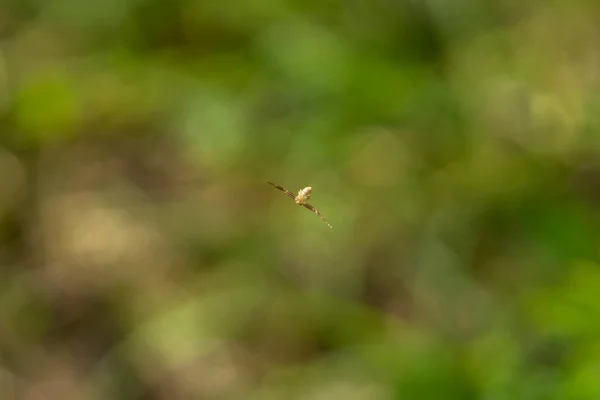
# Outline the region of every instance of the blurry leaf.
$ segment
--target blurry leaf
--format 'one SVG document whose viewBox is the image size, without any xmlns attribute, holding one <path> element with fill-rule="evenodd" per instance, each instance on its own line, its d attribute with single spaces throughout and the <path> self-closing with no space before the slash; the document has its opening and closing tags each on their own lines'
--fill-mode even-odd
<svg viewBox="0 0 600 400">
<path fill-rule="evenodd" d="M 36 76 L 25 83 L 17 93 L 14 108 L 16 122 L 18 129 L 25 134 L 19 140 L 42 144 L 48 142 L 59 141 L 73 134 L 73 130 L 80 119 L 80 113 L 79 96 L 71 80 L 64 73 L 50 73 Z"/>
<path fill-rule="evenodd" d="M 479 390 L 490 398 L 494 398 L 494 394 L 505 392 L 507 388 L 514 387 L 514 381 L 519 377 L 521 364 L 521 356 L 519 347 L 515 337 L 513 337 L 499 328 L 495 329 L 474 340 L 467 349 L 467 361 L 470 373 L 474 378 L 475 385 L 479 386 Z"/>
<path fill-rule="evenodd" d="M 432 398 L 454 399 L 459 400 L 474 399 L 475 389 L 471 384 L 458 354 L 449 343 L 445 344 L 440 340 L 435 340 L 424 332 L 420 335 L 417 330 L 413 332 L 398 330 L 393 341 L 384 341 L 380 339 L 379 343 L 362 348 L 363 354 L 367 357 L 365 361 L 371 370 L 378 371 L 378 376 L 394 389 L 397 398 L 414 400 Z"/>
<path fill-rule="evenodd" d="M 264 26 L 271 19 L 284 16 L 288 14 L 290 5 L 286 0 L 237 0 L 234 8 L 229 3 L 218 0 L 205 0 L 203 1 L 190 1 L 184 2 L 184 9 L 183 16 L 187 29 L 192 32 L 197 30 L 201 30 L 208 25 L 222 25 L 223 29 L 227 28 L 230 30 L 245 30 Z"/>
<path fill-rule="evenodd" d="M 347 82 L 352 64 L 352 54 L 348 44 L 338 37 L 335 33 L 306 20 L 298 19 L 268 27 L 262 34 L 258 43 L 259 48 L 266 59 L 267 65 L 272 66 L 275 71 L 283 75 L 289 83 L 299 90 L 313 92 L 314 94 L 339 92 Z"/>
<path fill-rule="evenodd" d="M 117 27 L 123 23 L 129 12 L 136 4 L 146 0 L 110 0 L 100 3 L 80 2 L 76 0 L 56 0 L 48 1 L 38 0 L 43 9 L 46 11 L 46 16 L 63 21 L 75 26 L 80 26 L 88 29 L 92 27 L 111 28 Z"/>
<path fill-rule="evenodd" d="M 600 266 L 589 262 L 578 262 L 573 264 L 564 284 L 548 289 L 541 289 L 538 293 L 531 296 L 531 300 L 527 304 L 529 313 L 539 329 L 543 334 L 564 337 L 573 339 L 594 337 L 600 334 L 600 321 L 597 317 L 600 313 L 600 297 L 597 290 L 600 286 Z"/>
<path fill-rule="evenodd" d="M 527 222 L 527 229 L 532 239 L 536 241 L 540 248 L 548 251 L 555 260 L 569 261 L 574 258 L 597 257 L 596 241 L 599 236 L 592 224 L 595 218 L 586 207 L 575 201 L 572 202 L 566 199 L 541 199 L 536 195 L 532 200 L 530 204 L 523 208 L 522 220 Z M 540 196 L 546 196 L 542 192 Z"/>
<path fill-rule="evenodd" d="M 580 351 L 576 352 L 568 367 L 568 371 L 563 393 L 565 397 L 570 399 L 583 400 L 600 398 L 600 381 L 597 376 L 600 376 L 600 342 L 597 342 L 592 345 L 581 345 Z"/>
<path fill-rule="evenodd" d="M 182 118 L 181 134 L 189 147 L 189 153 L 196 156 L 201 163 L 217 168 L 225 168 L 234 164 L 244 147 L 244 137 L 247 130 L 247 119 L 243 105 L 235 99 L 208 87 L 201 87 L 194 94 L 183 113 Z"/>
</svg>

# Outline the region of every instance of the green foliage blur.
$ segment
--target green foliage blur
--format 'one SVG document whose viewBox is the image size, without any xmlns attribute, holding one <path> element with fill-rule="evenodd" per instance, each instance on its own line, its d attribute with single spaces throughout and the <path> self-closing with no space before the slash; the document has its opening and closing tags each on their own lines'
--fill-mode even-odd
<svg viewBox="0 0 600 400">
<path fill-rule="evenodd" d="M 6 0 L 0 4 L 0 399 L 295 399 L 600 400 L 600 4 L 591 1 L 257 0 L 109 0 L 102 2 L 67 0 Z M 333 226 L 333 230 L 264 181 L 272 181 L 293 191 L 313 186 L 311 202 Z"/>
</svg>

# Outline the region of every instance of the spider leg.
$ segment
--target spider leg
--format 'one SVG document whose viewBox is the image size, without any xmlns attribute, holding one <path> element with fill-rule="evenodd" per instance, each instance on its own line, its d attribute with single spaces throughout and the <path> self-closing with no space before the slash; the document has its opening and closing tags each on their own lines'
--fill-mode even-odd
<svg viewBox="0 0 600 400">
<path fill-rule="evenodd" d="M 294 200 L 295 200 L 296 196 L 288 190 L 280 186 L 268 181 L 265 182 L 273 186 L 284 193 L 289 197 Z"/>
<path fill-rule="evenodd" d="M 317 210 L 311 205 L 307 203 L 306 202 L 303 206 L 313 212 L 318 216 L 319 216 L 321 220 L 325 222 L 331 229 L 332 227 L 327 221 L 321 214 L 318 210 Z"/>
</svg>

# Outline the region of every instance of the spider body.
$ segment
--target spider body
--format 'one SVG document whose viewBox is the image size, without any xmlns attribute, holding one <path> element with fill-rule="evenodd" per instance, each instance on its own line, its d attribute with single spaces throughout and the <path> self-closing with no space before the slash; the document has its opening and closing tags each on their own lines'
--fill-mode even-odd
<svg viewBox="0 0 600 400">
<path fill-rule="evenodd" d="M 298 206 L 302 206 L 308 209 L 316 214 L 323 221 L 331 228 L 333 228 L 322 215 L 313 206 L 308 203 L 312 193 L 312 187 L 309 186 L 299 190 L 296 196 L 288 190 L 282 187 L 271 182 L 267 181 L 267 183 L 273 186 L 284 193 L 293 200 Z"/>
<path fill-rule="evenodd" d="M 298 191 L 298 195 L 295 197 L 294 201 L 295 201 L 297 205 L 301 206 L 305 205 L 310 198 L 312 191 L 312 187 L 309 186 L 302 189 Z"/>
</svg>

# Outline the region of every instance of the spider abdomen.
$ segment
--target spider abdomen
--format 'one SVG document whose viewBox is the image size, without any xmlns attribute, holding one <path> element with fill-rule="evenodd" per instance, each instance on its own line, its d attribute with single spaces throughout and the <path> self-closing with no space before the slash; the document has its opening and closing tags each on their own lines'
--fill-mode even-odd
<svg viewBox="0 0 600 400">
<path fill-rule="evenodd" d="M 305 187 L 299 191 L 297 197 L 296 195 L 295 201 L 297 205 L 304 205 L 310 198 L 312 190 L 312 187 Z"/>
</svg>

